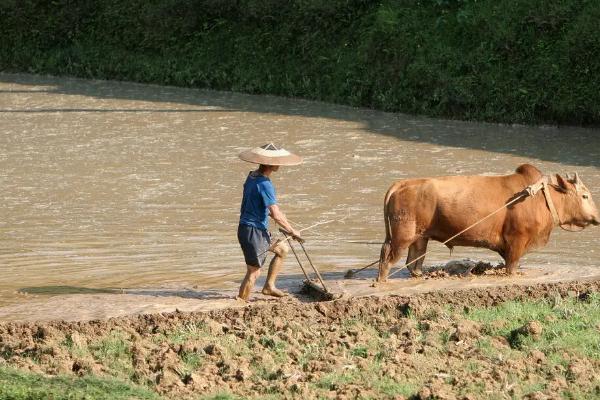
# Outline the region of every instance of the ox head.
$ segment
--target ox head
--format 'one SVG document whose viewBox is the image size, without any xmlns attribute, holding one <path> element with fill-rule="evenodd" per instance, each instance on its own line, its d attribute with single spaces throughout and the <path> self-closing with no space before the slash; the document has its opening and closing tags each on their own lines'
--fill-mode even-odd
<svg viewBox="0 0 600 400">
<path fill-rule="evenodd" d="M 561 219 L 564 225 L 581 229 L 591 224 L 596 225 L 600 225 L 600 218 L 598 210 L 592 198 L 590 191 L 583 183 L 579 177 L 578 173 L 575 173 L 573 177 L 566 175 L 566 179 L 557 174 L 556 177 L 556 184 L 552 185 L 559 191 L 565 195 L 560 197 L 562 197 L 563 203 Z"/>
</svg>

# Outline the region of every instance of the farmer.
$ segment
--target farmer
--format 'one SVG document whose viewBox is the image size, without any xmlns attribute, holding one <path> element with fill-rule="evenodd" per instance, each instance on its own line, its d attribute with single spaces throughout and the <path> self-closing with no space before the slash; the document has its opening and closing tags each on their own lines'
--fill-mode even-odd
<svg viewBox="0 0 600 400">
<path fill-rule="evenodd" d="M 274 187 L 270 179 L 271 174 L 279 169 L 279 166 L 296 165 L 301 164 L 302 158 L 270 143 L 266 145 L 242 152 L 239 156 L 242 160 L 259 165 L 258 169 L 250 172 L 244 184 L 243 196 L 238 231 L 238 240 L 242 249 L 247 267 L 247 271 L 239 291 L 239 298 L 247 301 L 269 251 L 275 254 L 270 263 L 266 282 L 262 290 L 263 294 L 282 298 L 286 294 L 275 287 L 275 280 L 281 269 L 283 261 L 289 250 L 288 242 L 281 240 L 271 243 L 271 236 L 268 230 L 269 224 L 269 216 L 296 240 L 301 240 L 300 232 L 292 227 L 278 206 Z"/>
</svg>

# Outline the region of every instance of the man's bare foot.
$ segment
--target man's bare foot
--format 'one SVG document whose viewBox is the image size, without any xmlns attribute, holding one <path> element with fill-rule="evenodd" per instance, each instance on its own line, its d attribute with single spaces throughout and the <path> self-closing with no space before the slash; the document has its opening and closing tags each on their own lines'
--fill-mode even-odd
<svg viewBox="0 0 600 400">
<path fill-rule="evenodd" d="M 284 292 L 278 289 L 273 287 L 273 288 L 264 287 L 262 290 L 262 294 L 275 297 L 284 297 L 288 295 Z"/>
</svg>

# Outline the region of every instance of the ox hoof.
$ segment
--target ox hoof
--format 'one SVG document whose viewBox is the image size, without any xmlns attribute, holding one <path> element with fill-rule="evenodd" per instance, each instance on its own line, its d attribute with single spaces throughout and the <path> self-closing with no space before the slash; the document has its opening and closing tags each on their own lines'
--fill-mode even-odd
<svg viewBox="0 0 600 400">
<path fill-rule="evenodd" d="M 512 276 L 516 275 L 518 267 L 512 267 L 514 268 L 506 267 L 505 269 L 506 275 Z"/>
<path fill-rule="evenodd" d="M 413 277 L 419 277 L 423 276 L 423 273 L 421 269 L 412 269 L 409 267 L 407 268 L 412 278 Z"/>
</svg>

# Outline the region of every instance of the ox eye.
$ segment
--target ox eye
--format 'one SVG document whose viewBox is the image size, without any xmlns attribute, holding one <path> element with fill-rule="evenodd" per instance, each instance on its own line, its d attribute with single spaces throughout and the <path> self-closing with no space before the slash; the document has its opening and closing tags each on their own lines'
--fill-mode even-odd
<svg viewBox="0 0 600 400">
<path fill-rule="evenodd" d="M 584 198 L 582 199 L 589 199 L 589 195 L 585 194 L 581 196 Z"/>
</svg>

